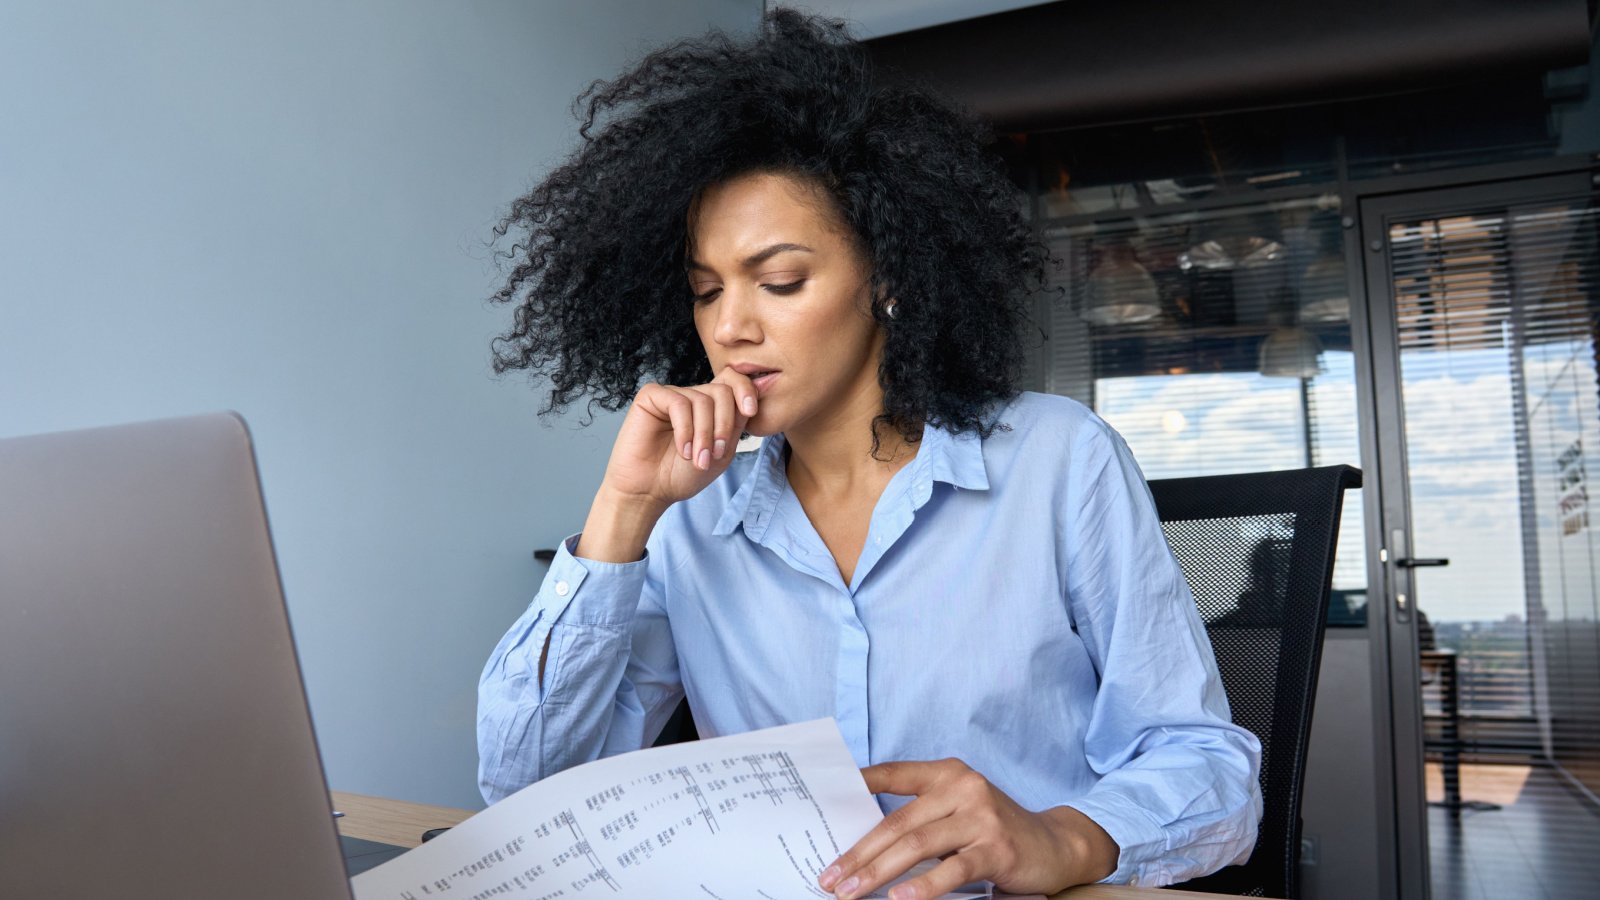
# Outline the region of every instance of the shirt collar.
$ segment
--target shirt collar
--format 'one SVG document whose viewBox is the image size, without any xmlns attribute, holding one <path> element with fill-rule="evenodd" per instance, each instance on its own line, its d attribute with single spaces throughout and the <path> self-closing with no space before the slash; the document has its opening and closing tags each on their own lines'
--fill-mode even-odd
<svg viewBox="0 0 1600 900">
<path fill-rule="evenodd" d="M 933 482 L 943 482 L 960 489 L 987 490 L 989 486 L 984 461 L 981 438 L 975 431 L 954 434 L 939 427 L 925 425 L 918 455 L 913 461 L 909 490 L 924 499 L 930 494 Z M 752 540 L 760 541 L 772 519 L 778 501 L 788 486 L 784 465 L 785 438 L 780 434 L 765 438 L 758 450 L 749 475 L 729 500 L 713 530 L 713 535 L 729 535 L 741 523 Z"/>
<path fill-rule="evenodd" d="M 749 475 L 729 500 L 712 532 L 715 536 L 729 535 L 742 521 L 749 537 L 758 541 L 771 520 L 777 502 L 787 484 L 783 463 L 784 436 L 780 434 L 766 437 L 757 450 Z"/>
<path fill-rule="evenodd" d="M 987 490 L 989 486 L 982 448 L 982 438 L 974 431 L 951 433 L 940 427 L 925 426 L 921 448 L 915 463 L 923 463 L 927 466 L 930 480 L 948 483 L 957 488 L 971 490 Z"/>
</svg>

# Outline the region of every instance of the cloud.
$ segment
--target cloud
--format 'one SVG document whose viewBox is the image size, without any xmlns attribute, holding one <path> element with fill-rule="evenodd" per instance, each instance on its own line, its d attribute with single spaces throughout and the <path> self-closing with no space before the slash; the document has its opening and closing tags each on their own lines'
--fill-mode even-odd
<svg viewBox="0 0 1600 900">
<path fill-rule="evenodd" d="M 1298 382 L 1232 373 L 1102 379 L 1096 385 L 1096 410 L 1125 437 L 1148 477 L 1154 478 L 1291 468 L 1304 464 Z M 1181 411 L 1188 425 L 1174 435 L 1163 428 L 1163 415 L 1170 410 Z"/>
<path fill-rule="evenodd" d="M 1451 557 L 1450 567 L 1417 571 L 1417 602 L 1438 620 L 1492 620 L 1526 612 L 1516 422 L 1508 360 L 1502 349 L 1410 354 L 1403 360 L 1407 447 L 1414 550 L 1418 555 Z M 1299 382 L 1245 373 L 1204 374 L 1101 379 L 1096 384 L 1097 411 L 1126 438 L 1149 478 L 1299 467 L 1304 461 Z M 1529 389 L 1529 430 L 1541 533 L 1560 526 L 1550 507 L 1560 499 L 1554 483 L 1556 456 L 1581 435 L 1593 435 L 1585 450 L 1600 448 L 1600 428 L 1596 422 L 1594 364 L 1583 347 L 1531 347 L 1523 368 Z M 1324 374 L 1309 383 L 1317 464 L 1359 461 L 1352 354 L 1324 353 Z M 1365 581 L 1362 496 L 1358 491 L 1347 500 L 1334 586 L 1358 589 Z"/>
</svg>

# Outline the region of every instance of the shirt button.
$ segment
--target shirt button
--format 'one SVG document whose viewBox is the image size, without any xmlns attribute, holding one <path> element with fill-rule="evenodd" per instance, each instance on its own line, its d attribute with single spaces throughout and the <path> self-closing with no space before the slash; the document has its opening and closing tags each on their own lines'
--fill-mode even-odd
<svg viewBox="0 0 1600 900">
<path fill-rule="evenodd" d="M 882 538 L 883 537 L 879 536 L 874 539 L 876 544 L 881 545 L 882 543 Z"/>
<path fill-rule="evenodd" d="M 1133 875 L 1128 881 L 1128 885 L 1134 887 L 1138 886 L 1140 880 L 1137 875 Z"/>
<path fill-rule="evenodd" d="M 559 596 L 565 596 L 569 593 L 570 589 L 568 582 L 564 580 L 558 580 L 554 587 L 555 593 Z"/>
</svg>

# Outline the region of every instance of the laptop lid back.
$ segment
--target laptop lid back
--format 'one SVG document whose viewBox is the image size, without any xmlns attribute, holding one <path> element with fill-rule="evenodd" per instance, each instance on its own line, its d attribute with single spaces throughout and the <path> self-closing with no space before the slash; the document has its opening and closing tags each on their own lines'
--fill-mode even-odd
<svg viewBox="0 0 1600 900">
<path fill-rule="evenodd" d="M 0 441 L 0 897 L 347 899 L 350 895 L 282 596 L 248 432 L 233 414 L 215 414 Z"/>
</svg>

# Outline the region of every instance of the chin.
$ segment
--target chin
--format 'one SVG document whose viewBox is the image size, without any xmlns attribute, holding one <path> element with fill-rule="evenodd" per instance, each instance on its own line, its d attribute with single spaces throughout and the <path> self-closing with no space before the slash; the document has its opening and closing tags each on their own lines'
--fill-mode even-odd
<svg viewBox="0 0 1600 900">
<path fill-rule="evenodd" d="M 782 432 L 786 423 L 782 421 L 777 417 L 763 410 L 745 424 L 744 432 L 750 435 L 763 438 Z"/>
</svg>

